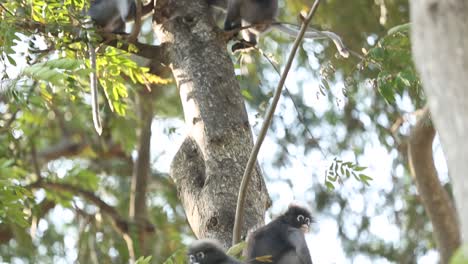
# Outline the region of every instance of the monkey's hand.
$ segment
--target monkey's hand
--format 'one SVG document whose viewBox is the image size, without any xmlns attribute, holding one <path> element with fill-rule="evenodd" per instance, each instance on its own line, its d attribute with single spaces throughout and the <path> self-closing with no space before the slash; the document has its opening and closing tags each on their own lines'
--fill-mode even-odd
<svg viewBox="0 0 468 264">
<path fill-rule="evenodd" d="M 250 42 L 248 42 L 244 40 L 240 40 L 234 44 L 231 48 L 231 50 L 233 53 L 241 51 L 249 51 L 255 47 L 255 44 Z"/>
</svg>

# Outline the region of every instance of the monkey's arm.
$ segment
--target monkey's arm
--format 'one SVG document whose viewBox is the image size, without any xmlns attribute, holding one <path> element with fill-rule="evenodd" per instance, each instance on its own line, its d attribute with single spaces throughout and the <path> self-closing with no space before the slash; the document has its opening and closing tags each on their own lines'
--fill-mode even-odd
<svg viewBox="0 0 468 264">
<path fill-rule="evenodd" d="M 288 227 L 288 242 L 292 245 L 294 246 L 296 255 L 298 259 L 299 259 L 301 264 L 312 264 L 311 256 L 310 255 L 305 238 L 304 233 L 299 229 L 290 227 L 289 229 Z M 288 262 L 291 263 L 295 263 L 293 262 Z"/>
<path fill-rule="evenodd" d="M 207 2 L 209 6 L 214 7 L 223 11 L 224 12 L 226 12 L 228 4 L 228 0 L 208 0 Z"/>
<path fill-rule="evenodd" d="M 241 26 L 241 8 L 242 0 L 228 0 L 227 11 L 226 18 L 224 24 L 224 30 L 231 30 L 237 28 Z"/>
<path fill-rule="evenodd" d="M 152 12 L 154 8 L 154 4 L 155 0 L 151 0 L 148 4 L 142 6 L 142 12 L 141 17 L 143 18 Z M 129 12 L 126 18 L 126 21 L 129 22 L 134 20 L 136 16 L 136 5 L 135 1 L 132 1 L 131 3 Z"/>
<path fill-rule="evenodd" d="M 310 28 L 305 32 L 304 39 L 325 39 L 327 38 L 332 40 L 341 56 L 345 58 L 349 58 L 349 52 L 342 40 L 338 35 L 333 32 L 327 31 L 322 31 Z M 293 28 L 289 27 L 281 22 L 275 22 L 272 26 L 282 32 L 292 36 L 297 36 L 300 30 Z"/>
</svg>

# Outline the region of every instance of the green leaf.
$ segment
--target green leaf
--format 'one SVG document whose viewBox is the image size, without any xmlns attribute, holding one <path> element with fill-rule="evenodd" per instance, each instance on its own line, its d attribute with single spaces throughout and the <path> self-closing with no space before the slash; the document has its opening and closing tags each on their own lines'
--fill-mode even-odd
<svg viewBox="0 0 468 264">
<path fill-rule="evenodd" d="M 186 248 L 180 248 L 174 252 L 167 260 L 162 263 L 163 264 L 171 264 L 182 263 L 186 263 Z"/>
<path fill-rule="evenodd" d="M 329 191 L 333 191 L 335 188 L 335 186 L 333 185 L 334 184 L 328 181 L 326 181 L 325 184 L 327 188 Z"/>
<path fill-rule="evenodd" d="M 362 167 L 359 166 L 352 168 L 356 171 L 362 171 L 366 169 L 368 167 Z"/>
<path fill-rule="evenodd" d="M 135 263 L 136 264 L 149 264 L 152 258 L 152 256 L 149 256 L 145 258 L 143 255 L 142 257 L 138 258 Z"/>
<path fill-rule="evenodd" d="M 407 24 L 398 25 L 389 29 L 387 34 L 390 35 L 392 35 L 399 32 L 407 32 L 411 29 L 410 28 L 411 23 L 405 23 Z"/>
<path fill-rule="evenodd" d="M 244 241 L 242 241 L 237 244 L 233 245 L 232 247 L 228 249 L 227 254 L 231 256 L 237 256 L 241 255 L 241 254 L 243 250 L 246 246 L 247 243 Z"/>
<path fill-rule="evenodd" d="M 466 243 L 457 249 L 457 250 L 451 258 L 450 263 L 451 264 L 464 264 L 468 263 L 468 244 Z"/>
</svg>

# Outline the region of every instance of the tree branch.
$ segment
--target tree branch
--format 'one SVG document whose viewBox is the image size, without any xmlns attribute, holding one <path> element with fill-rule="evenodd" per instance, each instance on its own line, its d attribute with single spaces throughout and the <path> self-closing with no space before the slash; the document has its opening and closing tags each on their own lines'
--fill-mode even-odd
<svg viewBox="0 0 468 264">
<path fill-rule="evenodd" d="M 131 32 L 129 36 L 128 35 L 128 40 L 131 42 L 136 42 L 141 29 L 142 21 L 141 22 L 142 12 L 142 1 L 140 0 L 133 0 L 135 3 L 136 11 L 135 15 L 134 24 Z"/>
<path fill-rule="evenodd" d="M 102 200 L 92 192 L 81 188 L 77 186 L 66 183 L 62 183 L 46 181 L 42 180 L 43 181 L 37 181 L 25 187 L 26 188 L 34 189 L 41 188 L 52 190 L 60 192 L 69 192 L 75 195 L 81 196 L 84 199 L 93 204 L 99 208 L 101 212 L 108 216 L 112 219 L 114 225 L 123 233 L 127 233 L 131 224 L 135 224 L 139 225 L 141 223 L 133 223 L 127 220 L 119 214 L 117 210 Z M 155 229 L 153 225 L 152 225 L 147 219 L 141 228 L 147 232 L 153 232 Z"/>
<path fill-rule="evenodd" d="M 448 263 L 451 256 L 460 244 L 460 229 L 455 209 L 453 203 L 440 181 L 434 164 L 432 146 L 434 137 L 436 132 L 430 120 L 430 116 L 429 109 L 426 107 L 418 121 L 411 131 L 408 141 L 408 156 L 411 174 L 416 182 L 419 193 L 426 211 L 432 223 L 434 231 L 434 235 L 441 257 L 441 263 Z"/>
<path fill-rule="evenodd" d="M 138 156 L 134 164 L 133 173 L 131 184 L 130 202 L 129 209 L 129 217 L 134 221 L 138 223 L 146 220 L 146 197 L 150 167 L 150 152 L 151 130 L 151 126 L 154 114 L 151 94 L 144 89 L 137 94 L 137 101 L 140 129 L 139 130 Z M 138 229 L 133 236 L 133 242 L 138 241 L 138 245 L 134 247 L 136 251 L 135 256 L 137 258 L 142 255 L 145 255 L 149 252 L 146 252 L 147 248 L 145 242 L 145 234 L 144 230 Z"/>
<path fill-rule="evenodd" d="M 258 137 L 250 156 L 243 175 L 238 197 L 235 218 L 233 233 L 233 238 L 232 245 L 236 244 L 240 241 L 243 219 L 246 191 L 250 181 L 252 171 L 256 163 L 257 159 L 258 153 L 271 123 L 277 104 L 280 98 L 285 81 L 297 51 L 307 29 L 307 27 L 318 7 L 320 0 L 315 0 L 313 5 L 306 18 L 303 20 L 299 34 L 296 38 L 283 73 L 277 87 L 271 104 L 267 112 L 265 119 Z"/>
<path fill-rule="evenodd" d="M 110 33 L 97 30 L 97 32 L 102 39 L 102 43 L 120 49 L 125 50 L 137 55 L 150 59 L 160 59 L 161 63 L 166 63 L 164 54 L 165 54 L 164 46 L 155 46 L 138 42 L 138 41 L 130 39 L 121 35 L 117 34 Z M 57 25 L 49 24 L 43 24 L 39 22 L 30 20 L 19 22 L 14 20 L 14 26 L 20 28 L 24 30 L 30 30 L 32 34 L 38 32 L 45 34 L 49 34 L 57 36 L 61 32 L 60 28 L 66 30 L 72 34 L 76 34 L 76 40 L 78 41 L 82 40 L 77 36 L 76 27 L 69 25 L 60 25 L 63 27 L 57 27 Z M 129 48 L 131 44 L 137 47 L 138 51 L 130 50 Z"/>
</svg>

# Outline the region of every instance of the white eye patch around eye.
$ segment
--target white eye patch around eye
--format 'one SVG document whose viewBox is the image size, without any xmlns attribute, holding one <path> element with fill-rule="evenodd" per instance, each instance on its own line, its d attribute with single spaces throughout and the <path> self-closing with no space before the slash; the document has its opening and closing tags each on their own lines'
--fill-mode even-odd
<svg viewBox="0 0 468 264">
<path fill-rule="evenodd" d="M 297 217 L 297 221 L 302 222 L 304 220 L 304 216 L 302 215 L 298 215 Z"/>
</svg>

